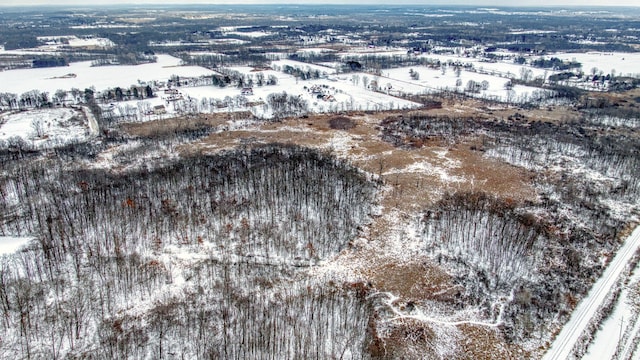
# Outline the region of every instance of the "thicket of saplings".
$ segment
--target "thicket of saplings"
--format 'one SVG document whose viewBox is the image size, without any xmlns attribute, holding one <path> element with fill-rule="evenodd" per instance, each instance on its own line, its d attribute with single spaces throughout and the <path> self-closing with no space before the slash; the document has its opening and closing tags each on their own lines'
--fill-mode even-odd
<svg viewBox="0 0 640 360">
<path fill-rule="evenodd" d="M 640 145 L 632 123 L 624 132 L 611 131 L 607 124 L 599 124 L 592 116 L 582 121 L 562 124 L 514 122 L 508 123 L 465 118 L 434 117 L 417 113 L 401 118 L 390 118 L 383 122 L 383 138 L 399 146 L 417 146 L 428 139 L 446 139 L 450 144 L 481 135 L 483 144 L 470 146 L 490 157 L 534 170 L 531 174 L 540 201 L 521 204 L 511 199 L 500 199 L 480 193 L 458 193 L 446 195 L 440 203 L 426 211 L 421 224 L 427 252 L 456 274 L 465 291 L 460 298 L 460 304 L 482 305 L 490 316 L 496 316 L 491 306 L 494 300 L 513 291 L 514 296 L 504 313 L 506 337 L 515 340 L 523 340 L 543 333 L 553 319 L 564 319 L 578 298 L 586 293 L 592 282 L 603 270 L 599 254 L 614 252 L 618 244 L 616 237 L 633 208 L 637 209 L 640 184 L 636 171 L 640 168 Z M 610 211 L 609 204 L 619 204 L 618 211 Z"/>
<path fill-rule="evenodd" d="M 367 216 L 376 186 L 353 168 L 327 154 L 298 147 L 271 146 L 249 150 L 237 150 L 218 155 L 187 158 L 168 164 L 119 174 L 106 170 L 69 169 L 54 160 L 7 162 L 1 180 L 0 233 L 36 237 L 28 249 L 0 259 L 0 355 L 23 358 L 89 357 L 94 358 L 186 358 L 201 359 L 366 358 L 370 306 L 361 292 L 351 287 L 312 281 L 303 275 L 313 264 L 345 248 Z"/>
</svg>

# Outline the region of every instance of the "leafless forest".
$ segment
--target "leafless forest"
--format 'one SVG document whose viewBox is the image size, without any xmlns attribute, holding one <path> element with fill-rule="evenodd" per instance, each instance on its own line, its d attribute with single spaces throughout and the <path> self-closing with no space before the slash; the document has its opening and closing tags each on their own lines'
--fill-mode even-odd
<svg viewBox="0 0 640 360">
<path fill-rule="evenodd" d="M 367 216 L 376 185 L 366 180 L 358 171 L 328 155 L 304 148 L 273 146 L 264 148 L 232 151 L 221 155 L 198 157 L 119 174 L 103 170 L 69 170 L 59 161 L 11 162 L 13 176 L 2 179 L 3 215 L 2 233 L 40 234 L 37 244 L 19 254 L 10 262 L 2 262 L 1 287 L 3 349 L 35 358 L 79 357 L 106 358 L 177 357 L 200 358 L 294 358 L 363 357 L 369 312 L 362 294 L 338 284 L 324 287 L 304 280 L 301 273 L 318 261 L 342 250 Z M 172 269 L 182 265 L 163 261 L 161 250 L 182 252 L 189 269 Z M 167 293 L 166 287 L 178 281 L 189 285 Z"/>
</svg>

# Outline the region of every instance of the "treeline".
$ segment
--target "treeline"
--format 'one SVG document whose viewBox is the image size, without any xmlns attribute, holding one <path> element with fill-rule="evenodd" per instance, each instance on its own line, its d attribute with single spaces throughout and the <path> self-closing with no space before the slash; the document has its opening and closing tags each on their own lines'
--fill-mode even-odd
<svg viewBox="0 0 640 360">
<path fill-rule="evenodd" d="M 298 116 L 305 115 L 308 111 L 308 105 L 307 101 L 301 98 L 301 96 L 290 95 L 285 92 L 280 93 L 273 93 L 268 95 L 266 100 L 273 112 L 274 117 L 276 120 L 292 116 Z"/>
<path fill-rule="evenodd" d="M 288 65 L 284 65 L 281 70 L 283 73 L 291 75 L 302 80 L 318 79 L 322 76 L 327 76 L 326 72 L 320 73 L 319 69 L 315 69 L 307 68 L 306 70 L 298 67 L 293 67 Z"/>
<path fill-rule="evenodd" d="M 366 70 L 378 75 L 380 75 L 380 69 L 388 69 L 411 66 L 427 66 L 436 68 L 440 68 L 442 63 L 438 60 L 422 56 L 418 57 L 405 54 L 394 55 L 390 56 L 386 55 L 370 55 L 353 55 L 342 57 L 342 63 L 341 72 L 345 73 Z M 453 62 L 449 65 L 453 66 Z M 472 65 L 468 64 L 469 68 Z"/>
<path fill-rule="evenodd" d="M 221 68 L 216 70 L 220 73 L 210 77 L 211 81 L 210 85 L 217 86 L 222 88 L 228 86 L 234 86 L 240 88 L 257 86 L 259 87 L 266 86 L 278 85 L 278 78 L 273 74 L 266 75 L 262 71 L 258 71 L 253 74 L 244 74 L 238 71 L 227 68 Z M 266 68 L 261 69 L 266 71 Z"/>
<path fill-rule="evenodd" d="M 0 93 L 0 109 L 15 110 L 22 110 L 32 108 L 40 108 L 53 106 L 52 100 L 48 92 L 42 92 L 38 90 L 32 90 L 27 92 L 26 92 L 19 95 L 14 93 L 8 93 L 6 92 Z"/>
<path fill-rule="evenodd" d="M 47 58 L 42 58 L 34 59 L 31 65 L 35 68 L 52 67 L 67 66 L 68 64 L 65 58 L 61 57 L 45 57 Z"/>
<path fill-rule="evenodd" d="M 129 88 L 125 88 L 117 87 L 101 91 L 99 97 L 103 102 L 116 101 L 141 100 L 154 97 L 155 95 L 151 86 L 147 85 L 145 86 L 132 86 Z"/>
<path fill-rule="evenodd" d="M 580 69 L 582 66 L 582 64 L 576 61 L 564 61 L 558 58 L 554 57 L 546 58 L 542 57 L 532 61 L 531 64 L 532 66 L 540 68 L 546 68 L 556 70 L 564 71 L 574 69 Z"/>
<path fill-rule="evenodd" d="M 20 357 L 51 358 L 94 356 L 98 358 L 163 357 L 181 356 L 189 358 L 364 358 L 369 314 L 367 302 L 356 291 L 299 280 L 306 268 L 346 248 L 360 225 L 367 220 L 375 187 L 358 171 L 327 154 L 298 147 L 271 146 L 249 150 L 238 150 L 218 155 L 189 158 L 172 163 L 117 174 L 102 170 L 69 170 L 65 164 L 51 160 L 7 162 L 0 182 L 1 235 L 32 236 L 36 239 L 28 249 L 2 259 L 0 266 L 0 332 L 2 353 Z"/>
</svg>

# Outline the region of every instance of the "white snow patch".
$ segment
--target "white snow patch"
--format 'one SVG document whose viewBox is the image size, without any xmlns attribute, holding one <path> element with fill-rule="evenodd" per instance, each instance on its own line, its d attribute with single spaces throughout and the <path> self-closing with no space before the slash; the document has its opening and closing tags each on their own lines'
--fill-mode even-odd
<svg viewBox="0 0 640 360">
<path fill-rule="evenodd" d="M 234 35 L 243 37 L 258 38 L 274 35 L 276 33 L 269 32 L 255 31 L 247 32 L 235 31 L 224 33 L 227 35 Z"/>
<path fill-rule="evenodd" d="M 52 108 L 10 113 L 0 117 L 0 140 L 6 140 L 20 138 L 25 141 L 38 148 L 50 148 L 62 144 L 85 141 L 88 138 L 90 130 L 84 120 L 84 116 L 76 110 L 69 108 Z"/>
<path fill-rule="evenodd" d="M 5 255 L 14 253 L 29 243 L 34 238 L 30 237 L 24 237 L 4 236 L 0 236 L 0 255 Z"/>
</svg>

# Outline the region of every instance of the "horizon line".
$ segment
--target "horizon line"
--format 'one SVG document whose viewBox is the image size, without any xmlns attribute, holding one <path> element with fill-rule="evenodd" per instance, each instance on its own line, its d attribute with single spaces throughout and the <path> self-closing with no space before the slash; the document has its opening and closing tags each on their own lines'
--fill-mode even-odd
<svg viewBox="0 0 640 360">
<path fill-rule="evenodd" d="M 265 3 L 255 2 L 226 3 L 218 2 L 194 2 L 190 3 L 174 2 L 162 2 L 153 0 L 149 2 L 129 3 L 96 3 L 86 4 L 64 3 L 57 4 L 43 3 L 0 4 L 0 8 L 21 8 L 42 7 L 51 8 L 56 7 L 79 8 L 110 7 L 142 7 L 146 6 L 173 7 L 212 6 L 293 6 L 297 7 L 314 6 L 338 6 L 342 7 L 357 6 L 398 7 L 407 6 L 438 7 L 440 6 L 449 7 L 458 7 L 496 9 L 534 8 L 543 9 L 547 8 L 590 9 L 631 8 L 640 8 L 640 4 L 603 4 L 591 5 L 567 4 L 535 4 L 511 5 L 499 5 L 482 3 L 478 4 L 444 3 L 446 0 L 441 0 L 443 3 L 432 3 L 428 4 L 413 2 L 401 2 L 392 5 L 373 2 L 360 2 L 352 4 L 345 4 L 337 0 L 326 2 L 313 2 L 295 3 L 280 1 L 269 2 Z"/>
</svg>

